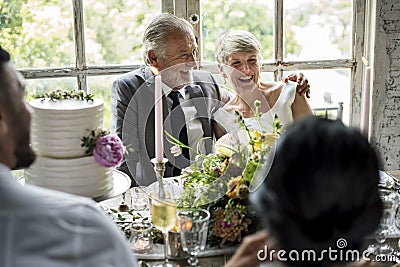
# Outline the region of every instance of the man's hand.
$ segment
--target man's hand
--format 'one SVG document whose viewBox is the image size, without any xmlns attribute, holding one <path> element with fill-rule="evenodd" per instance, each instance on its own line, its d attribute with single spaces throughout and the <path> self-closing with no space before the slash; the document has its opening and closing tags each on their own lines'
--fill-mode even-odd
<svg viewBox="0 0 400 267">
<path fill-rule="evenodd" d="M 308 83 L 308 79 L 301 73 L 293 73 L 288 76 L 284 78 L 283 77 L 283 82 L 285 82 L 285 83 L 290 80 L 290 81 L 297 82 L 297 93 L 301 94 L 299 95 L 303 95 L 305 94 L 307 98 L 310 98 L 310 86 Z"/>
</svg>

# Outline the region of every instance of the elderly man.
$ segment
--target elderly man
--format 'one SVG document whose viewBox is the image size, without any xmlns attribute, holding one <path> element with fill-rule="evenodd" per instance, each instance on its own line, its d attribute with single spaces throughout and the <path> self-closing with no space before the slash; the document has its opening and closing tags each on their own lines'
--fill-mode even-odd
<svg viewBox="0 0 400 267">
<path fill-rule="evenodd" d="M 210 73 L 193 69 L 196 65 L 197 44 L 192 26 L 185 20 L 168 13 L 164 13 L 155 17 L 145 30 L 143 41 L 144 59 L 147 66 L 125 74 L 114 82 L 112 89 L 112 129 L 120 136 L 127 148 L 128 153 L 120 169 L 131 176 L 135 180 L 134 184 L 147 185 L 155 181 L 155 174 L 151 160 L 155 156 L 154 105 L 154 74 L 148 66 L 156 68 L 162 77 L 164 130 L 172 135 L 183 143 L 193 148 L 199 148 L 202 153 L 211 153 L 212 140 L 206 140 L 197 144 L 203 137 L 213 138 L 212 112 L 215 107 L 228 100 L 227 94 L 221 93 L 214 79 Z M 174 176 L 179 175 L 182 168 L 187 167 L 190 163 L 190 158 L 194 158 L 194 153 L 188 149 L 183 149 L 182 154 L 176 157 L 171 154 L 170 149 L 172 144 L 164 137 L 164 155 L 169 160 L 166 166 L 165 176 Z"/>
<path fill-rule="evenodd" d="M 14 68 L 10 62 L 9 54 L 0 47 L 0 241 L 0 265 L 5 267 L 30 266 L 52 267 L 57 266 L 63 267 L 88 266 L 138 266 L 127 242 L 113 223 L 102 213 L 95 206 L 92 200 L 30 185 L 20 185 L 11 174 L 10 169 L 26 167 L 33 163 L 36 157 L 30 146 L 30 129 L 31 115 L 24 100 L 24 82 L 22 77 Z"/>
</svg>

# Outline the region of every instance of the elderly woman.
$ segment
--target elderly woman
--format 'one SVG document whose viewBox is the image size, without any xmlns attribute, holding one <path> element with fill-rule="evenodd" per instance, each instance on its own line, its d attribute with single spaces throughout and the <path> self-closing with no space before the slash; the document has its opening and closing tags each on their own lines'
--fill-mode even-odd
<svg viewBox="0 0 400 267">
<path fill-rule="evenodd" d="M 227 130 L 232 130 L 232 120 L 227 119 L 233 111 L 237 110 L 245 120 L 245 123 L 251 128 L 257 129 L 270 126 L 275 115 L 277 115 L 282 125 L 286 127 L 293 122 L 306 115 L 312 114 L 311 109 L 306 100 L 304 94 L 296 94 L 296 87 L 301 87 L 300 90 L 309 91 L 309 86 L 306 80 L 302 76 L 298 77 L 293 77 L 295 81 L 299 78 L 300 84 L 292 82 L 287 78 L 282 82 L 264 82 L 260 80 L 261 68 L 261 59 L 260 44 L 253 34 L 242 30 L 233 30 L 224 34 L 218 39 L 216 47 L 216 56 L 222 76 L 230 81 L 236 94 L 223 108 L 215 112 L 214 119 Z M 261 119 L 261 125 L 255 117 L 256 111 L 254 105 L 254 100 L 260 100 L 261 104 L 257 113 L 262 114 Z"/>
<path fill-rule="evenodd" d="M 382 211 L 382 206 L 378 191 L 379 171 L 378 155 L 358 130 L 347 127 L 341 122 L 314 117 L 310 117 L 292 125 L 279 140 L 271 169 L 264 183 L 252 194 L 250 198 L 269 234 L 261 232 L 245 240 L 233 258 L 225 267 L 255 266 L 262 262 L 271 261 L 276 263 L 280 261 L 285 266 L 343 266 L 349 262 L 358 260 L 346 252 L 359 250 L 367 236 L 373 233 L 379 222 Z M 266 240 L 272 238 L 275 242 L 275 246 L 268 245 L 268 252 L 276 248 L 274 256 L 277 256 L 278 250 L 286 251 L 286 254 L 280 254 L 281 258 L 272 258 L 264 253 Z M 288 257 L 289 251 L 296 251 L 301 255 L 307 251 L 315 252 L 315 258 Z M 334 250 L 333 254 L 325 253 L 330 248 Z M 371 255 L 363 255 L 359 252 L 359 259 Z M 342 255 L 339 259 L 339 250 Z"/>
</svg>

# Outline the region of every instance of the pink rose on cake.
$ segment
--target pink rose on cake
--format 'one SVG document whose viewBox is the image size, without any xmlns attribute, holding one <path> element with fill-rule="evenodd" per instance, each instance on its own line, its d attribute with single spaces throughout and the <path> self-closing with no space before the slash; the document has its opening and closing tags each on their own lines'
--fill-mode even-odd
<svg viewBox="0 0 400 267">
<path fill-rule="evenodd" d="M 95 130 L 90 131 L 90 135 L 86 136 L 81 139 L 82 143 L 81 146 L 87 148 L 86 153 L 88 155 L 93 155 L 95 161 L 99 164 L 105 167 L 113 167 L 118 165 L 121 163 L 125 149 L 120 139 L 117 135 L 113 134 L 106 130 L 100 128 Z"/>
<path fill-rule="evenodd" d="M 122 162 L 124 152 L 124 148 L 120 139 L 117 135 L 108 135 L 100 137 L 96 140 L 96 144 L 93 150 L 93 155 L 96 162 L 105 167 L 113 167 L 118 165 Z"/>
</svg>

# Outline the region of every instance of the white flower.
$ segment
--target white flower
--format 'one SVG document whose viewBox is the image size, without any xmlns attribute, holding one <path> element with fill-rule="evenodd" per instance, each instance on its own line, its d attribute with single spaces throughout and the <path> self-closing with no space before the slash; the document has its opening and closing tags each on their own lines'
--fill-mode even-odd
<svg viewBox="0 0 400 267">
<path fill-rule="evenodd" d="M 182 149 L 181 147 L 177 145 L 173 145 L 170 149 L 171 154 L 176 157 L 177 157 L 182 154 Z"/>
<path fill-rule="evenodd" d="M 185 167 L 187 168 L 182 169 L 182 175 L 184 176 L 185 175 L 189 175 L 193 173 L 193 170 L 189 167 Z"/>
<path fill-rule="evenodd" d="M 223 155 L 229 157 L 231 157 L 234 151 L 234 146 L 237 145 L 237 139 L 235 139 L 232 135 L 228 133 L 219 138 L 215 144 L 215 148 L 214 146 L 215 152 L 216 154 Z"/>
</svg>

